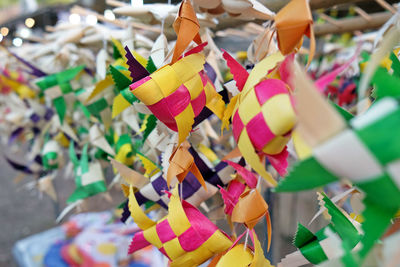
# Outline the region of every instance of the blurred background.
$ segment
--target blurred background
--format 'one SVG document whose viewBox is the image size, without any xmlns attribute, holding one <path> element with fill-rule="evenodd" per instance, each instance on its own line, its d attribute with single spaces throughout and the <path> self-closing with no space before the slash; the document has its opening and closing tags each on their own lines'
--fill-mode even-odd
<svg viewBox="0 0 400 267">
<path fill-rule="evenodd" d="M 77 226 L 81 231 L 89 221 L 106 220 L 118 215 L 111 212 L 105 215 L 94 215 L 88 219 L 79 217 L 73 219 L 73 223 L 64 227 L 62 234 L 56 219 L 61 211 L 66 207 L 65 203 L 75 186 L 73 180 L 68 177 L 60 177 L 54 180 L 54 187 L 57 194 L 57 201 L 46 195 L 35 190 L 31 190 L 34 186 L 29 176 L 21 176 L 5 161 L 3 156 L 7 155 L 9 147 L 2 146 L 0 161 L 0 266 L 25 266 L 22 260 L 18 263 L 15 258 L 23 259 L 24 250 L 29 248 L 30 242 L 26 243 L 28 247 L 14 247 L 17 241 L 49 229 L 59 229 L 54 232 L 49 232 L 45 237 L 50 239 L 75 230 Z M 88 13 L 84 16 L 69 12 L 76 5 L 94 11 L 111 21 L 115 19 L 115 15 L 112 11 L 113 7 L 107 5 L 105 0 L 83 0 L 79 1 L 67 0 L 0 0 L 0 44 L 5 46 L 16 47 L 22 46 L 24 42 L 35 42 L 40 35 L 60 21 L 79 22 L 83 20 L 89 25 L 98 24 L 97 17 Z M 267 257 L 277 260 L 296 250 L 291 243 L 299 221 L 306 226 L 319 207 L 315 192 L 304 192 L 297 194 L 273 194 L 267 191 L 264 195 L 269 205 L 273 220 L 273 246 Z M 334 14 L 336 19 L 349 17 L 350 3 L 359 2 L 358 6 L 369 13 L 381 12 L 385 9 L 374 1 L 313 1 L 315 7 L 326 8 L 319 11 L 321 17 Z M 109 199 L 99 195 L 91 197 L 78 212 L 90 212 L 110 210 L 118 206 L 124 198 L 120 190 L 114 189 L 109 192 Z M 226 35 L 220 34 L 215 39 L 217 46 L 232 52 L 245 51 L 256 35 L 235 33 Z M 266 0 L 260 1 L 275 11 L 280 9 L 287 1 Z M 329 33 L 323 38 L 318 39 L 318 49 L 317 54 L 323 53 L 322 48 L 325 41 L 340 38 Z M 219 24 L 220 29 L 243 24 L 242 21 L 231 21 Z M 309 227 L 313 231 L 320 229 L 326 223 L 320 218 Z M 265 244 L 265 224 L 259 224 L 257 231 Z M 38 264 L 33 266 L 42 266 L 43 254 L 31 252 L 36 255 L 42 255 L 33 260 Z M 145 0 L 144 3 L 162 2 Z M 341 4 L 335 8 L 334 2 Z M 330 191 L 335 192 L 335 184 Z M 38 244 L 38 240 L 34 239 L 33 243 Z M 132 3 L 126 0 L 119 2 Z M 397 1 L 386 1 L 391 4 Z M 255 21 L 257 25 L 263 21 Z M 60 176 L 65 173 L 60 171 Z M 176 0 L 171 3 L 179 3 Z"/>
</svg>

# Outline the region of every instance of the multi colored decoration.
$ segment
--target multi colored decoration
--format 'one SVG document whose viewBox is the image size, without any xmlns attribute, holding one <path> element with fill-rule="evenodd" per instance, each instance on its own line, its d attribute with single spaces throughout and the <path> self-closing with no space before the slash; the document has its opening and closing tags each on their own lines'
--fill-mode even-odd
<svg viewBox="0 0 400 267">
<path fill-rule="evenodd" d="M 310 52 L 308 60 L 308 65 L 314 57 L 315 49 L 315 39 L 312 25 L 313 23 L 312 15 L 307 0 L 292 0 L 283 8 L 278 12 L 275 18 L 278 46 L 283 55 L 288 55 L 301 47 L 303 42 L 303 35 L 306 35 L 310 40 Z"/>
<path fill-rule="evenodd" d="M 326 19 L 335 9 L 312 11 L 319 5 L 305 0 L 291 0 L 285 6 L 279 1 L 263 4 L 255 0 L 184 0 L 177 5 L 154 3 L 139 7 L 116 1 L 106 3 L 117 8 L 102 15 L 74 5 L 70 13 L 82 17 L 79 23 L 58 23 L 42 36 L 34 29 L 28 45 L 0 49 L 0 138 L 6 161 L 19 173 L 14 179 L 15 184 L 31 190 L 53 202 L 58 202 L 60 186 L 53 186 L 53 180 L 66 177 L 63 182 L 76 184 L 66 201 L 67 205 L 55 221 L 60 222 L 73 210 L 89 209 L 92 202 L 99 210 L 106 204 L 114 207 L 113 215 L 98 219 L 102 226 L 76 234 L 77 238 L 52 247 L 71 265 L 104 266 L 128 265 L 141 254 L 151 253 L 159 261 L 153 266 L 240 266 L 267 267 L 273 265 L 291 267 L 307 264 L 326 266 L 389 266 L 398 254 L 400 211 L 400 126 L 400 75 L 398 14 L 394 15 L 380 31 L 349 38 L 345 35 L 326 37 L 316 47 L 314 33 L 320 39 L 327 23 L 319 25 L 322 19 L 338 26 L 333 31 L 347 30 L 346 22 Z M 301 195 L 277 194 L 317 189 L 319 205 Z M 289 235 L 294 235 L 293 252 L 285 256 L 277 245 L 287 241 Z M 328 221 L 311 231 L 302 220 L 313 217 L 312 223 L 321 215 Z M 235 39 L 254 39 L 249 48 L 237 45 Z M 267 23 L 237 23 L 238 19 L 251 20 L 257 18 Z M 305 36 L 309 38 L 309 49 L 302 47 Z M 90 24 L 89 16 L 97 18 L 96 26 Z M 121 15 L 135 17 L 130 19 L 110 15 Z M 7 44 L 9 37 L 3 36 L 2 43 Z M 27 175 L 31 181 L 19 183 Z M 70 231 L 82 228 L 75 225 Z M 391 15 L 389 11 L 379 17 Z"/>
<path fill-rule="evenodd" d="M 232 122 L 232 129 L 234 137 L 243 156 L 250 165 L 272 185 L 276 185 L 276 181 L 272 177 L 265 169 L 256 152 L 266 155 L 270 162 L 281 175 L 285 175 L 287 164 L 286 159 L 288 154 L 285 147 L 290 138 L 290 134 L 296 122 L 296 118 L 291 97 L 291 90 L 287 83 L 275 78 L 281 77 L 286 81 L 288 78 L 288 66 L 287 61 L 291 60 L 290 56 L 284 61 L 283 56 L 279 53 L 274 54 L 264 59 L 256 65 L 250 74 L 237 62 L 228 54 L 225 51 L 224 56 L 233 74 L 240 93 L 232 99 L 224 115 L 224 122 L 223 126 L 227 126 L 227 122 L 231 116 Z M 279 67 L 276 65 L 283 60 Z M 275 67 L 277 71 L 272 71 Z M 270 77 L 266 77 L 269 73 Z"/>
<path fill-rule="evenodd" d="M 221 96 L 217 94 L 214 87 L 204 71 L 205 57 L 200 53 L 206 43 L 200 45 L 201 40 L 198 34 L 198 23 L 193 9 L 189 1 L 184 1 L 180 8 L 180 16 L 173 28 L 179 33 L 171 64 L 164 66 L 150 75 L 136 81 L 130 86 L 131 92 L 152 111 L 153 114 L 169 128 L 179 133 L 179 143 L 183 142 L 191 130 L 195 117 L 199 115 L 205 105 L 221 118 L 224 107 L 224 103 Z M 132 74 L 141 73 L 137 66 L 139 65 L 135 58 L 128 55 L 128 63 Z M 199 46 L 186 53 L 180 60 L 178 58 L 189 44 L 193 39 Z"/>
<path fill-rule="evenodd" d="M 222 252 L 229 248 L 233 244 L 229 238 L 194 207 L 185 201 L 179 199 L 177 187 L 173 191 L 168 208 L 169 212 L 167 217 L 157 222 L 151 220 L 142 212 L 134 196 L 132 186 L 130 189 L 130 196 L 129 207 L 134 220 L 143 231 L 135 234 L 128 252 L 132 253 L 151 244 L 155 246 L 166 256 L 171 260 L 171 266 L 180 266 L 187 265 L 191 266 L 200 264 L 207 260 L 215 254 Z"/>
<path fill-rule="evenodd" d="M 326 208 L 330 218 L 331 223 L 314 234 L 304 226 L 299 223 L 293 243 L 299 250 L 300 254 L 297 251 L 286 256 L 280 263 L 283 266 L 300 266 L 306 263 L 319 264 L 329 259 L 339 258 L 345 255 L 343 259 L 344 263 L 350 265 L 347 253 L 354 248 L 363 236 L 358 228 L 360 227 L 358 222 L 351 219 L 347 213 L 339 208 L 325 195 L 319 194 L 320 205 Z M 305 260 L 309 262 L 304 262 Z"/>
<path fill-rule="evenodd" d="M 396 99 L 392 97 L 385 97 L 373 104 L 367 112 L 350 120 L 348 127 L 345 120 L 327 103 L 321 97 L 307 78 L 303 77 L 298 79 L 296 83 L 298 87 L 297 107 L 300 129 L 312 142 L 313 149 L 311 156 L 296 164 L 293 169 L 285 179 L 281 181 L 275 189 L 277 192 L 305 190 L 328 184 L 342 178 L 350 179 L 357 187 L 364 191 L 366 195 L 363 201 L 365 208 L 362 214 L 363 218 L 362 229 L 366 233 L 361 240 L 362 247 L 358 255 L 363 259 L 373 246 L 376 241 L 384 232 L 389 225 L 391 220 L 400 208 L 400 191 L 397 180 L 398 172 L 396 165 L 400 157 L 396 148 L 396 141 L 392 141 L 389 147 L 383 144 L 388 141 L 387 131 L 390 127 L 392 133 L 399 131 L 396 118 L 400 110 Z M 325 122 L 326 127 L 320 129 L 319 122 Z M 310 116 L 312 110 L 318 111 L 318 115 Z"/>
</svg>

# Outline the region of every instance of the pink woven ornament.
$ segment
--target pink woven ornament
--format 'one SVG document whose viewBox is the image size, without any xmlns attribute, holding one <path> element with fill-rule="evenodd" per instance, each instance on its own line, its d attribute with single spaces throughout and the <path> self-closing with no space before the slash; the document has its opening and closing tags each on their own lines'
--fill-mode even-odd
<svg viewBox="0 0 400 267">
<path fill-rule="evenodd" d="M 290 139 L 293 128 L 295 126 L 296 120 L 289 79 L 290 73 L 288 69 L 289 62 L 293 60 L 293 55 L 289 56 L 284 60 L 283 56 L 278 53 L 267 57 L 256 65 L 250 74 L 226 52 L 224 52 L 224 57 L 227 61 L 235 80 L 240 93 L 232 99 L 225 113 L 223 126 L 227 126 L 227 119 L 232 118 L 232 125 L 233 135 L 240 151 L 245 159 L 255 171 L 265 178 L 271 185 L 276 185 L 276 181 L 271 176 L 265 169 L 260 157 L 266 157 L 279 174 L 285 175 L 287 166 L 287 159 L 288 153 L 286 149 L 286 144 Z"/>
</svg>

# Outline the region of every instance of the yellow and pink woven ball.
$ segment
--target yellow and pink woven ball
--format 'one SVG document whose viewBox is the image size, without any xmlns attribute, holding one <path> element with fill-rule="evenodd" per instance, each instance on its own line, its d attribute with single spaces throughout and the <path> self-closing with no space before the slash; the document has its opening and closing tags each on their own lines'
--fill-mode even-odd
<svg viewBox="0 0 400 267">
<path fill-rule="evenodd" d="M 148 246 L 153 245 L 170 260 L 169 266 L 198 266 L 214 256 L 216 254 L 221 253 L 228 249 L 232 244 L 231 239 L 196 208 L 184 200 L 181 200 L 178 195 L 178 188 L 176 187 L 170 195 L 170 201 L 168 205 L 168 215 L 157 222 L 150 220 L 141 210 L 134 196 L 132 187 L 130 187 L 129 209 L 137 224 L 143 230 L 136 233 L 133 237 L 128 253 L 133 253 L 138 250 Z"/>
<path fill-rule="evenodd" d="M 264 59 L 257 64 L 249 74 L 235 61 L 225 52 L 224 56 L 227 60 L 228 65 L 234 75 L 240 93 L 231 100 L 231 107 L 227 107 L 227 111 L 224 118 L 226 120 L 227 116 L 231 116 L 233 135 L 235 140 L 241 153 L 249 165 L 272 185 L 276 185 L 276 182 L 266 170 L 264 165 L 260 157 L 265 156 L 276 170 L 283 176 L 286 172 L 288 151 L 287 153 L 286 146 L 290 139 L 292 131 L 296 123 L 296 117 L 292 95 L 292 90 L 293 86 L 290 80 L 290 67 L 293 60 L 293 55 L 290 55 L 285 58 L 279 53 L 274 54 Z"/>
<path fill-rule="evenodd" d="M 222 117 L 225 104 L 224 103 L 221 96 L 217 93 L 213 84 L 204 71 L 205 57 L 203 53 L 190 53 L 190 50 L 186 55 L 173 64 L 164 66 L 146 77 L 130 85 L 131 92 L 150 109 L 152 113 L 170 129 L 179 133 L 179 142 L 182 143 L 191 130 L 194 123 L 194 119 L 198 116 L 205 106 L 215 113 L 217 116 Z M 199 47 L 203 48 L 206 43 Z"/>
<path fill-rule="evenodd" d="M 236 142 L 239 142 L 242 135 L 247 134 L 250 139 L 252 144 L 257 152 L 262 152 L 269 155 L 275 155 L 281 153 L 290 139 L 291 132 L 296 122 L 296 118 L 292 98 L 290 94 L 290 89 L 286 83 L 278 79 L 266 79 L 257 84 L 253 90 L 249 91 L 246 95 L 241 97 L 241 102 L 234 111 L 232 122 L 233 134 Z"/>
</svg>

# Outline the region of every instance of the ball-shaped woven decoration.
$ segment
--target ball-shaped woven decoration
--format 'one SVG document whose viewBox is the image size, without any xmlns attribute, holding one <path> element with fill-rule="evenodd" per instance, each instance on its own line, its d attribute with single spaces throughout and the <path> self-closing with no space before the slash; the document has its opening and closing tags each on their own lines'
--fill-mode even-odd
<svg viewBox="0 0 400 267">
<path fill-rule="evenodd" d="M 205 62 L 204 55 L 200 53 L 195 53 L 184 57 L 173 64 L 165 66 L 148 76 L 134 83 L 130 86 L 131 92 L 150 109 L 153 114 L 168 127 L 172 130 L 179 132 L 179 139 L 181 143 L 191 130 L 194 122 L 194 118 L 199 115 L 202 110 L 205 106 L 209 107 L 212 111 L 221 117 L 223 112 L 224 104 L 221 96 L 216 92 L 212 83 L 203 70 Z"/>
<path fill-rule="evenodd" d="M 269 155 L 275 155 L 281 153 L 290 139 L 291 132 L 296 122 L 296 118 L 289 87 L 283 81 L 276 79 L 267 79 L 257 84 L 254 89 L 250 91 L 244 96 L 242 96 L 241 102 L 234 111 L 232 123 L 234 139 L 238 143 L 243 133 L 248 135 L 254 148 L 258 152 L 262 152 Z"/>
</svg>

